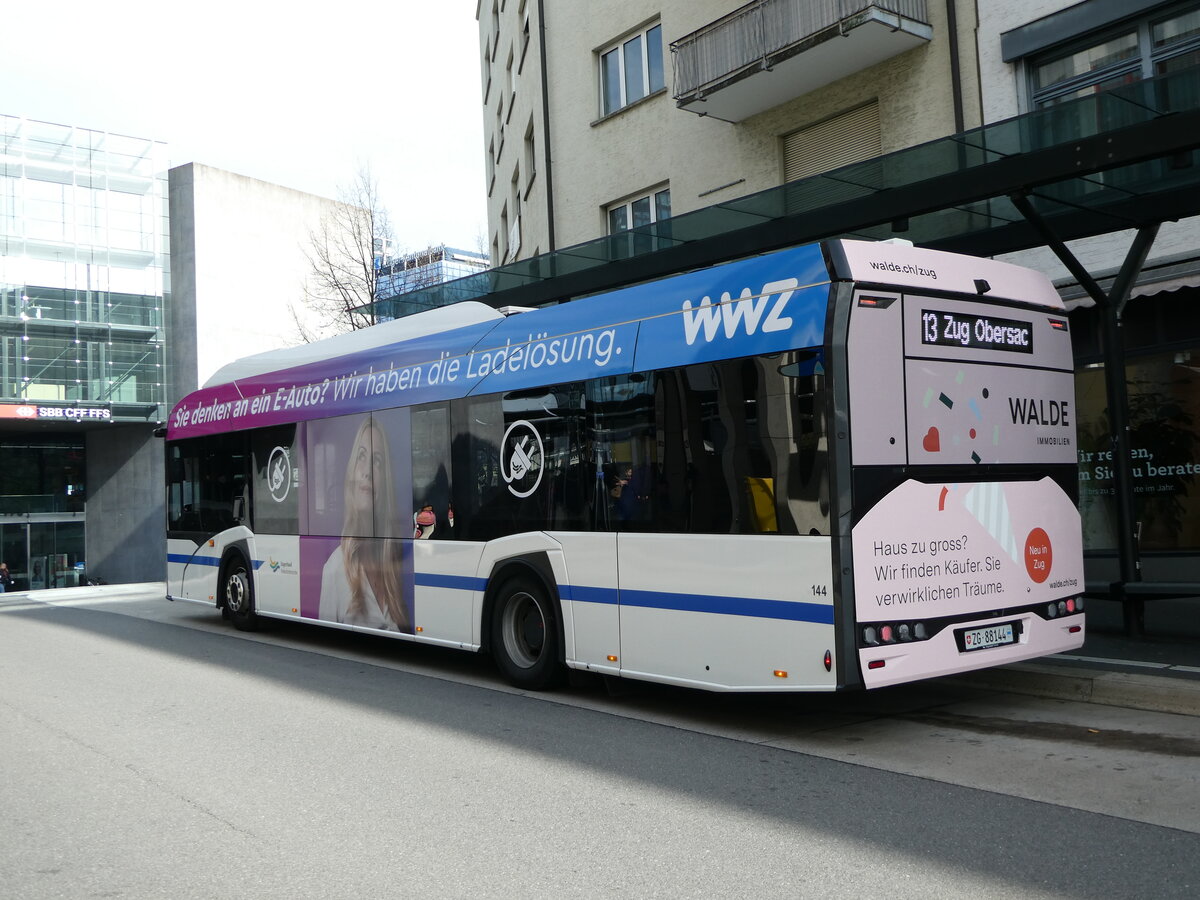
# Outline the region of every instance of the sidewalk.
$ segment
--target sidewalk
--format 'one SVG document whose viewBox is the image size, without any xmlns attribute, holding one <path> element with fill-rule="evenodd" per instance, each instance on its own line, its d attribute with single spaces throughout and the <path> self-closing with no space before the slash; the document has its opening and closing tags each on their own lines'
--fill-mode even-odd
<svg viewBox="0 0 1200 900">
<path fill-rule="evenodd" d="M 1200 717 L 1200 597 L 1176 601 L 1158 600 L 1147 603 L 1145 636 L 1131 637 L 1123 633 L 1119 604 L 1109 601 L 1090 601 L 1087 608 L 1088 634 L 1084 646 L 1075 652 L 952 677 L 960 684 L 976 688 L 1043 697 Z"/>
</svg>

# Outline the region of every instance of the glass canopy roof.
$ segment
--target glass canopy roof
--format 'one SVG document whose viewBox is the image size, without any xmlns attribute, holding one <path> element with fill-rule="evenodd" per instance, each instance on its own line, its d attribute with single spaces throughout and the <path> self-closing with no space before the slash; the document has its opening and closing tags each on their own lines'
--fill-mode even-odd
<svg viewBox="0 0 1200 900">
<path fill-rule="evenodd" d="M 380 302 L 381 312 L 394 302 L 397 315 L 473 298 L 493 305 L 537 306 L 756 253 L 830 237 L 884 239 L 900 235 L 923 246 L 988 256 L 1041 245 L 1043 241 L 1008 199 L 1023 193 L 1063 241 L 1200 213 L 1200 67 L 1196 67 L 1077 99 L 667 219 L 644 227 L 539 255 Z"/>
</svg>

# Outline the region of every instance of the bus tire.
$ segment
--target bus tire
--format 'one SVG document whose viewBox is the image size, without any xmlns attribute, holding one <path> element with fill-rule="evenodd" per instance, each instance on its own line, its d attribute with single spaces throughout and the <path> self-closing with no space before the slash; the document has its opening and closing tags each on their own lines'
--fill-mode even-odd
<svg viewBox="0 0 1200 900">
<path fill-rule="evenodd" d="M 517 575 L 504 582 L 496 596 L 491 618 L 491 649 L 498 668 L 508 681 L 515 686 L 532 690 L 545 690 L 559 684 L 564 673 L 559 651 L 559 632 L 552 602 L 540 582 L 530 575 Z"/>
<path fill-rule="evenodd" d="M 223 599 L 223 608 L 237 629 L 243 631 L 257 631 L 259 622 L 255 609 L 253 579 L 244 557 L 239 552 L 230 555 L 223 569 L 221 588 Z"/>
</svg>

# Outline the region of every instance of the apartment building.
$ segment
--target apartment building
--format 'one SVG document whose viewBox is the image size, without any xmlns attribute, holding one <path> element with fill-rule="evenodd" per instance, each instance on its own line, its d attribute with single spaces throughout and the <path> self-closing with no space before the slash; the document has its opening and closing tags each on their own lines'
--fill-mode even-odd
<svg viewBox="0 0 1200 900">
<path fill-rule="evenodd" d="M 978 125 L 981 116 L 973 40 L 974 4 L 916 0 L 764 0 L 746 5 L 716 0 L 599 0 L 591 3 L 481 0 L 478 8 L 488 189 L 489 234 L 493 263 L 502 264 L 684 213 Z"/>
</svg>

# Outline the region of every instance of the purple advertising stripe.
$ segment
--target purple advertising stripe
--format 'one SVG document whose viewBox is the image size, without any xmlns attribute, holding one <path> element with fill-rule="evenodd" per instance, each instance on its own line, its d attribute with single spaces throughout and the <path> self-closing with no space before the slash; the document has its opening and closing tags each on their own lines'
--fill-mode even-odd
<svg viewBox="0 0 1200 900">
<path fill-rule="evenodd" d="M 808 245 L 722 265 L 555 306 L 344 355 L 197 391 L 178 403 L 168 419 L 168 436 L 172 439 L 330 417 L 465 396 L 479 392 L 498 392 L 643 370 L 821 344 L 829 280 L 819 245 Z"/>
</svg>

